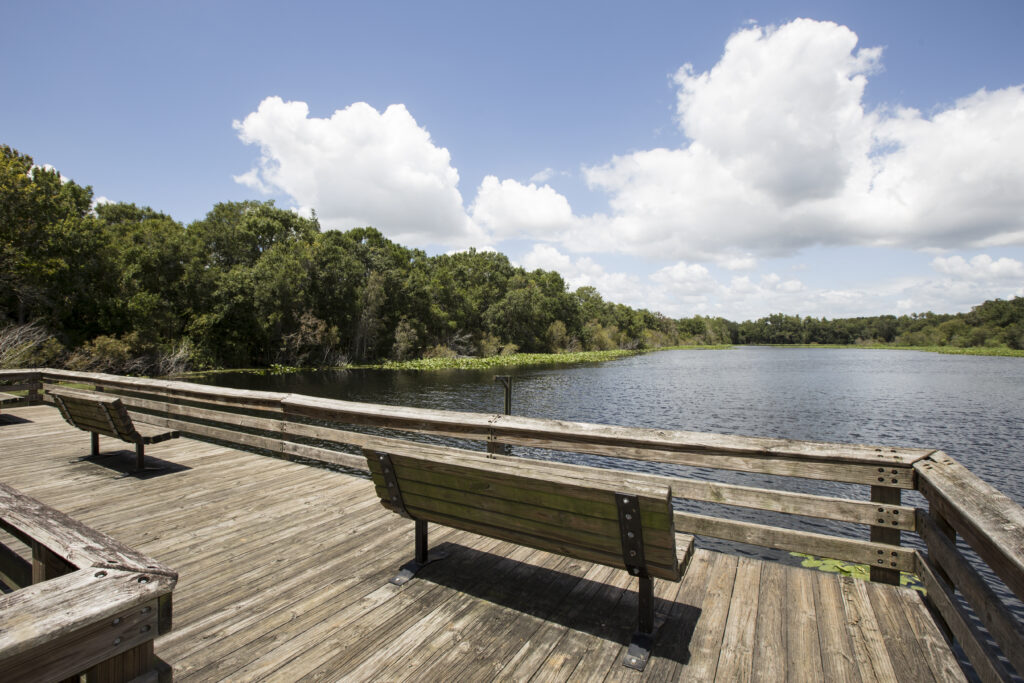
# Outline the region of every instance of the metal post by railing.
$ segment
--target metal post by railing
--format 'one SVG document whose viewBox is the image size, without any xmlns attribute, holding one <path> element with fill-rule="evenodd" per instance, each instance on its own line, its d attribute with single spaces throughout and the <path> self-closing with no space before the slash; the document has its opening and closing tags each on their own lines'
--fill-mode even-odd
<svg viewBox="0 0 1024 683">
<path fill-rule="evenodd" d="M 494 382 L 501 382 L 504 388 L 504 415 L 511 415 L 512 377 L 509 375 L 499 375 L 494 378 Z M 487 446 L 487 452 L 491 454 L 508 454 L 508 445 L 495 441 L 492 430 Z"/>
</svg>

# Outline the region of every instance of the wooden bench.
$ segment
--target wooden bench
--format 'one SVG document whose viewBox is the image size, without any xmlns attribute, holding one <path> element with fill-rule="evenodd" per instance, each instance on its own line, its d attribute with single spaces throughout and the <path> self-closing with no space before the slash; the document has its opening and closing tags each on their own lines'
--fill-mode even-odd
<svg viewBox="0 0 1024 683">
<path fill-rule="evenodd" d="M 449 448 L 395 441 L 377 450 L 363 448 L 378 495 L 386 508 L 416 521 L 415 556 L 391 582 L 402 585 L 433 558 L 427 552 L 427 522 L 432 522 L 561 555 L 623 569 L 639 579 L 639 624 L 623 662 L 627 667 L 644 670 L 654 639 L 653 578 L 680 581 L 692 554 L 694 537 L 675 533 L 670 488 L 662 485 L 653 485 L 620 471 L 614 472 L 589 467 L 482 454 Z"/>
<path fill-rule="evenodd" d="M 135 444 L 137 460 L 136 471 L 144 471 L 144 445 L 162 442 L 180 436 L 178 431 L 134 422 L 120 398 L 97 392 L 57 387 L 52 387 L 47 390 L 64 419 L 73 426 L 91 433 L 92 456 L 99 455 L 99 435 L 104 435 Z"/>
<path fill-rule="evenodd" d="M 0 392 L 0 406 L 13 403 L 19 402 L 23 400 L 23 398 L 15 395 L 6 393 Z"/>
</svg>

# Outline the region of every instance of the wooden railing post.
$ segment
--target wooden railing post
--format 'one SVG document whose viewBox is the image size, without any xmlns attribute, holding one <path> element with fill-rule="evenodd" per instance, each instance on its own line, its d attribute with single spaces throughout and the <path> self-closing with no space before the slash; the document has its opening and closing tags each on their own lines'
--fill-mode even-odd
<svg viewBox="0 0 1024 683">
<path fill-rule="evenodd" d="M 940 513 L 935 510 L 930 509 L 928 514 L 940 532 L 950 540 L 955 547 L 957 539 L 957 535 L 954 528 Z M 951 579 L 945 570 L 940 566 L 936 566 L 936 572 L 939 577 L 951 587 L 955 587 Z"/>
<path fill-rule="evenodd" d="M 35 584 L 76 571 L 75 567 L 37 541 L 32 541 L 32 583 Z"/>
<path fill-rule="evenodd" d="M 870 575 L 871 581 L 895 585 L 900 585 L 900 570 L 889 567 L 891 563 L 888 557 L 881 557 L 871 566 Z M 890 505 L 901 505 L 901 489 L 883 486 L 873 486 L 871 488 L 871 498 L 872 502 Z M 901 534 L 900 529 L 873 525 L 870 530 L 870 541 L 900 546 Z M 878 518 L 883 522 L 883 518 Z"/>
<path fill-rule="evenodd" d="M 35 405 L 41 403 L 42 399 L 40 393 L 39 393 L 42 386 L 42 373 L 40 372 L 35 375 L 31 380 L 32 384 L 28 390 L 27 395 L 27 399 L 30 405 Z"/>
</svg>

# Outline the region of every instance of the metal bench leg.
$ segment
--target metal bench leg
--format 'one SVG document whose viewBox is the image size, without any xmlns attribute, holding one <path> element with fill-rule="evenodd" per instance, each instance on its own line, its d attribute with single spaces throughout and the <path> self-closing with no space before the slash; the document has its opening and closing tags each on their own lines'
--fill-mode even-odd
<svg viewBox="0 0 1024 683">
<path fill-rule="evenodd" d="M 447 557 L 447 553 L 441 552 L 429 552 L 427 522 L 418 518 L 415 522 L 415 554 L 414 559 L 403 566 L 398 574 L 389 580 L 391 584 L 402 586 L 414 577 L 419 570 L 429 563 Z"/>
<path fill-rule="evenodd" d="M 93 458 L 99 455 L 99 435 L 95 432 L 90 432 L 91 440 L 91 454 Z"/>
<path fill-rule="evenodd" d="M 650 656 L 654 638 L 654 609 L 653 578 L 642 575 L 639 579 L 638 592 L 638 631 L 634 634 L 627 652 L 623 661 L 624 666 L 640 671 L 643 671 Z"/>
<path fill-rule="evenodd" d="M 137 472 L 141 472 L 145 470 L 144 451 L 144 444 L 140 442 L 136 442 L 136 456 L 137 460 L 136 469 Z"/>
</svg>

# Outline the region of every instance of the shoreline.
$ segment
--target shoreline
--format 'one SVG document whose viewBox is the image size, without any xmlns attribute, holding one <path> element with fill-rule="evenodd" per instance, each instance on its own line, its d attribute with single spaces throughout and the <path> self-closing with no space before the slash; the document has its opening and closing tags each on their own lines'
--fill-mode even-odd
<svg viewBox="0 0 1024 683">
<path fill-rule="evenodd" d="M 756 345 L 688 345 L 638 350 L 618 350 L 560 353 L 511 354 L 506 356 L 438 358 L 430 358 L 405 361 L 385 361 L 380 363 L 314 367 L 298 367 L 275 365 L 265 368 L 223 368 L 188 372 L 175 376 L 185 378 L 189 376 L 233 373 L 254 374 L 287 374 L 295 372 L 366 370 L 428 371 L 439 370 L 481 370 L 552 365 L 565 365 L 604 362 L 642 354 L 676 350 L 730 350 L 747 346 L 758 346 L 774 348 L 850 349 L 901 351 L 915 351 L 938 354 L 1002 357 L 1024 357 L 1024 350 L 1011 349 L 1003 347 L 985 347 L 899 346 L 880 344 L 760 344 Z"/>
</svg>

